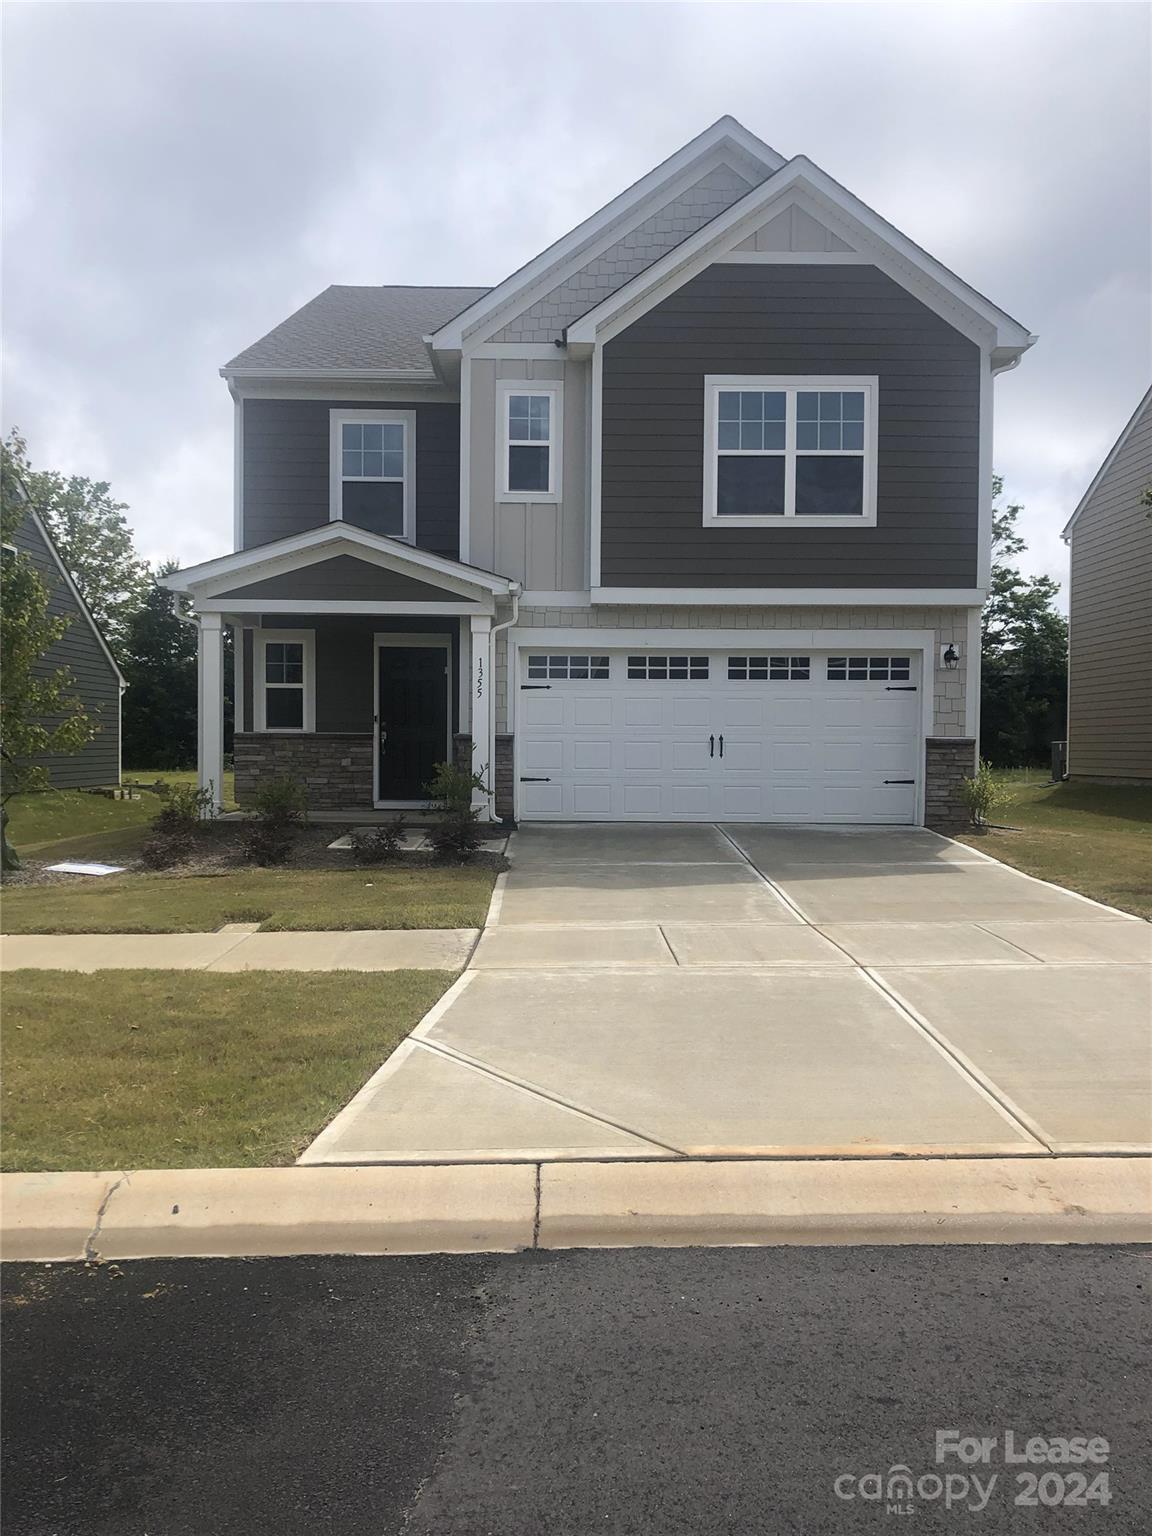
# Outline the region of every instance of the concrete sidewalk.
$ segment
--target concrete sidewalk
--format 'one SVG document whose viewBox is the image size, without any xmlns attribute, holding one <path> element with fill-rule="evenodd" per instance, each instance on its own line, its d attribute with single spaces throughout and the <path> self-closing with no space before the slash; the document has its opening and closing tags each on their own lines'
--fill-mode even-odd
<svg viewBox="0 0 1152 1536">
<path fill-rule="evenodd" d="M 0 970 L 49 969 L 89 972 L 111 969 L 160 969 L 229 972 L 265 970 L 332 971 L 384 971 L 402 969 L 460 970 L 467 962 L 479 935 L 476 929 L 257 932 L 246 924 L 212 933 L 142 934 L 16 935 L 0 938 Z"/>
<path fill-rule="evenodd" d="M 989 1159 L 579 1163 L 457 1166 L 152 1170 L 139 1172 L 6 1174 L 0 1178 L 0 1238 L 5 1261 L 103 1261 L 139 1258 L 508 1251 L 573 1247 L 998 1243 L 1123 1243 L 1152 1239 L 1152 1163 L 1134 1158 L 1050 1158 L 1034 1161 Z"/>
</svg>

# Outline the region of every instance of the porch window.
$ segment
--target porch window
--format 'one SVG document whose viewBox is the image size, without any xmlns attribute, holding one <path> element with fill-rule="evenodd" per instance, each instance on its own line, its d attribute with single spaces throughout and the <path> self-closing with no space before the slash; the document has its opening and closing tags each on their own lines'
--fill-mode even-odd
<svg viewBox="0 0 1152 1536">
<path fill-rule="evenodd" d="M 559 498 L 562 392 L 560 384 L 546 386 L 526 382 L 504 384 L 501 395 L 500 436 L 497 459 L 497 494 L 501 499 L 526 501 L 555 500 Z"/>
<path fill-rule="evenodd" d="M 267 631 L 257 632 L 256 701 L 256 730 L 272 732 L 301 732 L 314 730 L 313 664 L 314 636 L 312 631 Z"/>
<path fill-rule="evenodd" d="M 415 411 L 367 411 L 331 411 L 331 519 L 348 521 L 369 531 L 411 541 L 414 537 L 414 501 Z"/>
<path fill-rule="evenodd" d="M 870 378 L 708 376 L 706 380 L 706 445 L 704 491 L 704 523 L 723 525 L 842 527 L 873 525 L 876 520 L 876 379 Z"/>
</svg>

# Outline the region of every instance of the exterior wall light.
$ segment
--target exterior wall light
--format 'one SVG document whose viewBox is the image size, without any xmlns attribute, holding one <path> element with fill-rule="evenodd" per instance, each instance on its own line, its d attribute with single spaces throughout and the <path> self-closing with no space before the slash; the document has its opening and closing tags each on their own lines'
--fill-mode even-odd
<svg viewBox="0 0 1152 1536">
<path fill-rule="evenodd" d="M 941 660 L 944 668 L 948 670 L 955 670 L 959 667 L 960 654 L 956 647 L 951 643 L 942 651 Z"/>
</svg>

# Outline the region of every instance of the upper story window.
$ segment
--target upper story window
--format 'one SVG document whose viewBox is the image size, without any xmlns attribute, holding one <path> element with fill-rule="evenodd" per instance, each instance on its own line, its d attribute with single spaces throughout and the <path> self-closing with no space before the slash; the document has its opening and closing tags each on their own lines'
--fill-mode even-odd
<svg viewBox="0 0 1152 1536">
<path fill-rule="evenodd" d="M 331 461 L 330 516 L 356 524 L 366 530 L 410 541 L 414 540 L 415 504 L 415 411 L 358 410 L 331 411 Z"/>
<path fill-rule="evenodd" d="M 502 384 L 498 422 L 500 439 L 497 456 L 497 494 L 500 499 L 525 501 L 558 500 L 561 480 L 560 447 L 562 408 L 562 389 L 559 383 L 546 385 L 524 382 Z"/>
<path fill-rule="evenodd" d="M 874 377 L 856 378 L 707 376 L 705 380 L 705 440 L 704 519 L 707 524 L 846 526 L 873 525 L 876 520 L 876 406 L 878 381 Z"/>
</svg>

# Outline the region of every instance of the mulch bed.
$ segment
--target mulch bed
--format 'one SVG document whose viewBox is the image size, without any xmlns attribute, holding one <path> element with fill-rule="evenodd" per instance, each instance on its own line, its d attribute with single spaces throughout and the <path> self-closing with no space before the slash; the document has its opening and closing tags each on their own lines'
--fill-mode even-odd
<svg viewBox="0 0 1152 1536">
<path fill-rule="evenodd" d="M 272 867 L 287 870 L 345 870 L 379 867 L 359 860 L 351 849 L 332 849 L 327 845 L 349 833 L 358 823 L 305 825 L 298 830 L 291 855 L 283 865 L 258 866 L 244 855 L 243 840 L 247 825 L 241 821 L 218 821 L 199 824 L 195 832 L 195 850 L 192 857 L 164 870 L 147 870 L 138 858 L 110 855 L 105 860 L 97 854 L 68 858 L 70 862 L 105 862 L 124 866 L 125 873 L 148 873 L 158 878 L 218 875 L 242 868 Z M 100 878 L 52 871 L 46 867 L 63 859 L 47 852 L 39 857 L 24 857 L 22 869 L 4 874 L 4 886 L 57 884 Z M 388 862 L 388 867 L 428 868 L 437 866 L 433 854 L 407 850 Z M 485 849 L 478 853 L 471 866 L 501 870 L 510 867 L 500 851 Z M 507 834 L 503 830 L 493 831 L 491 840 L 502 843 Z"/>
</svg>

